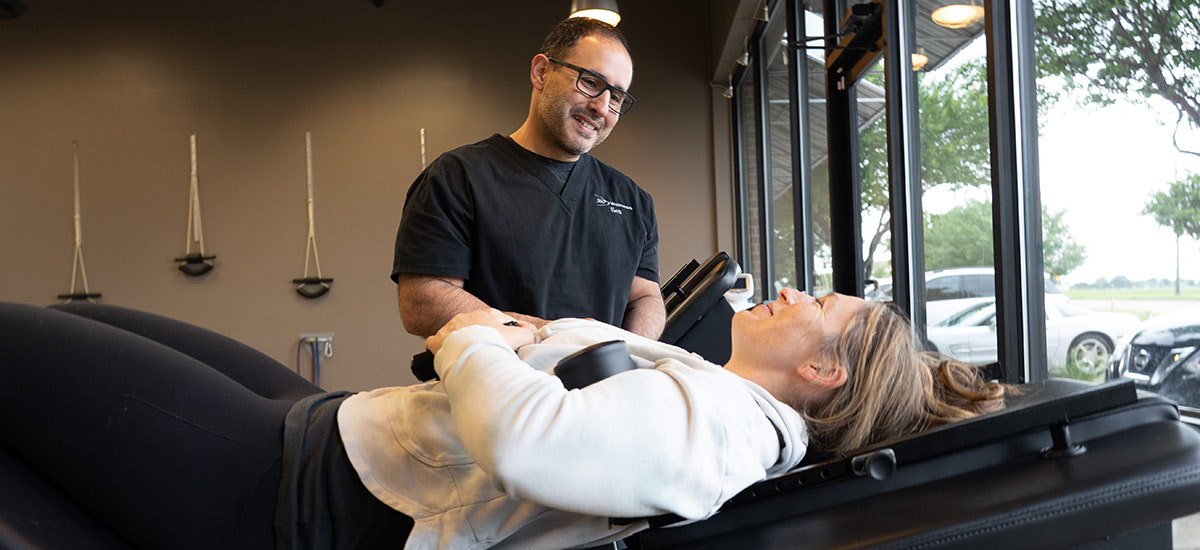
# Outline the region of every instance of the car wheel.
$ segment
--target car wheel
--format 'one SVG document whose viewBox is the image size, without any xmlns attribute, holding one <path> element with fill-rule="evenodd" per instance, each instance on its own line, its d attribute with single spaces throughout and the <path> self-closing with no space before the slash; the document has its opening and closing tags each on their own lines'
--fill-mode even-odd
<svg viewBox="0 0 1200 550">
<path fill-rule="evenodd" d="M 1114 347 L 1112 342 L 1105 335 L 1094 332 L 1089 332 L 1076 337 L 1070 345 L 1067 358 L 1068 364 L 1073 364 L 1081 371 L 1087 374 L 1096 375 L 1103 373 L 1107 368 L 1108 361 Z"/>
</svg>

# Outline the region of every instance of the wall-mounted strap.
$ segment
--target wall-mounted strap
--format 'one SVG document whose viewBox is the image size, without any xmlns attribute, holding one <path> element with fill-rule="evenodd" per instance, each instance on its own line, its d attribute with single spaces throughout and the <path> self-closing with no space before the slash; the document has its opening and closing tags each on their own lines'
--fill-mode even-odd
<svg viewBox="0 0 1200 550">
<path fill-rule="evenodd" d="M 180 262 L 179 269 L 186 274 L 192 276 L 202 275 L 210 271 L 214 265 L 212 261 L 216 256 L 205 256 L 204 251 L 204 246 L 198 189 L 198 172 L 197 143 L 196 134 L 191 134 L 190 139 L 190 149 L 191 165 L 188 216 L 188 223 L 185 252 L 184 256 L 175 258 L 175 262 Z M 198 251 L 193 254 L 192 249 L 192 242 L 198 243 Z"/>
<path fill-rule="evenodd" d="M 80 191 L 79 148 L 78 140 L 73 140 L 73 154 L 74 176 L 73 180 L 74 198 L 73 220 L 74 232 L 74 246 L 70 293 L 57 295 L 59 298 L 69 302 L 74 300 L 83 299 L 90 301 L 100 297 L 101 293 L 91 293 L 89 289 L 82 250 L 82 241 Z M 76 292 L 77 273 L 82 276 L 83 292 Z"/>
<path fill-rule="evenodd" d="M 333 278 L 322 278 L 315 235 L 312 155 L 311 132 L 306 132 L 307 201 L 308 227 L 304 276 L 292 282 L 297 283 L 296 292 L 307 298 L 315 298 L 327 293 L 330 289 Z M 316 277 L 309 277 L 309 271 L 310 257 L 316 268 Z"/>
</svg>

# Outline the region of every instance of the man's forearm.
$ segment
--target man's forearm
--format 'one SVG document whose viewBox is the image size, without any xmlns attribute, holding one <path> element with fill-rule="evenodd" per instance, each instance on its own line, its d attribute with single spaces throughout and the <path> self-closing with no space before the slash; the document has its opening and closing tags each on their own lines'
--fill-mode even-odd
<svg viewBox="0 0 1200 550">
<path fill-rule="evenodd" d="M 447 322 L 458 314 L 492 307 L 468 292 L 461 287 L 461 280 L 418 275 L 402 274 L 398 283 L 398 299 L 401 318 L 406 331 L 417 336 L 426 337 L 434 334 Z M 505 312 L 513 317 L 540 327 L 549 321 L 540 318 L 515 312 Z"/>
<path fill-rule="evenodd" d="M 435 333 L 456 314 L 489 308 L 487 304 L 465 290 L 449 281 L 433 277 L 402 275 L 398 285 L 398 299 L 401 318 L 406 331 L 417 336 L 427 337 Z"/>
<path fill-rule="evenodd" d="M 636 334 L 657 340 L 663 331 L 665 323 L 665 307 L 661 295 L 646 295 L 631 301 L 626 311 L 623 322 L 623 328 Z"/>
</svg>

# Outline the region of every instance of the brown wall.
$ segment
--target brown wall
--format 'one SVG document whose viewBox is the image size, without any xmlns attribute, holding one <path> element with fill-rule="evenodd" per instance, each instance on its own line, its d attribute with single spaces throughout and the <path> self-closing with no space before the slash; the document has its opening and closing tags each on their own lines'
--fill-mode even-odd
<svg viewBox="0 0 1200 550">
<path fill-rule="evenodd" d="M 72 285 L 72 139 L 80 140 L 83 247 L 90 290 L 103 293 L 102 302 L 146 310 L 186 320 L 232 336 L 294 367 L 299 333 L 335 332 L 334 357 L 323 362 L 322 383 L 328 389 L 357 389 L 411 382 L 407 361 L 424 343 L 402 331 L 389 274 L 395 230 L 406 189 L 420 170 L 419 129 L 426 128 L 429 155 L 519 127 L 528 107 L 528 64 L 548 28 L 566 14 L 568 0 L 508 2 L 389 2 L 378 8 L 366 0 L 257 1 L 223 0 L 89 2 L 32 0 L 29 13 L 0 26 L 0 300 L 49 305 Z M 660 264 L 666 277 L 689 258 L 704 258 L 717 248 L 714 191 L 727 175 L 714 176 L 714 138 L 713 115 L 721 112 L 711 87 L 710 22 L 704 3 L 624 2 L 622 27 L 634 48 L 637 106 L 594 154 L 632 177 L 656 198 L 661 232 Z M 172 259 L 185 250 L 189 171 L 188 135 L 198 134 L 201 201 L 206 252 L 218 255 L 216 269 L 195 279 L 178 272 Z M 293 292 L 290 280 L 303 274 L 307 231 L 304 132 L 313 134 L 317 237 L 323 276 L 335 278 L 332 292 L 310 301 Z"/>
</svg>

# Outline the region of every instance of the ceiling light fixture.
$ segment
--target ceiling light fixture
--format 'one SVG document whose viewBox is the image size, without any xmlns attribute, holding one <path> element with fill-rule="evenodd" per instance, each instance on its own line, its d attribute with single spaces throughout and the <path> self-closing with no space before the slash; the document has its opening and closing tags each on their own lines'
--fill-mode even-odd
<svg viewBox="0 0 1200 550">
<path fill-rule="evenodd" d="M 572 0 L 569 17 L 586 17 L 602 21 L 611 25 L 615 26 L 620 22 L 621 18 L 617 5 L 616 0 Z"/>
<path fill-rule="evenodd" d="M 931 19 L 937 24 L 945 28 L 956 29 L 964 28 L 974 24 L 984 17 L 985 12 L 982 6 L 976 5 L 975 0 L 971 0 L 969 4 L 950 4 L 942 7 L 932 12 Z"/>
<path fill-rule="evenodd" d="M 767 22 L 770 20 L 770 14 L 768 6 L 766 0 L 764 0 L 761 5 L 756 20 Z"/>
<path fill-rule="evenodd" d="M 918 49 L 918 51 L 911 54 L 912 60 L 912 71 L 920 71 L 929 61 L 928 57 L 925 53 L 924 47 Z"/>
</svg>

